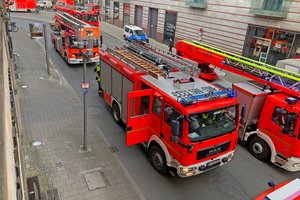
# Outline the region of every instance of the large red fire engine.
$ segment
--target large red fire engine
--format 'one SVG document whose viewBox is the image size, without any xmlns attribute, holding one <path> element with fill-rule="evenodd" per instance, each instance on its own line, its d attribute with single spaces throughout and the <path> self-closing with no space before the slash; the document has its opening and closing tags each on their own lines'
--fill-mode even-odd
<svg viewBox="0 0 300 200">
<path fill-rule="evenodd" d="M 6 9 L 9 11 L 26 11 L 28 12 L 35 11 L 36 7 L 36 0 L 6 0 Z"/>
<path fill-rule="evenodd" d="M 300 74 L 254 60 L 213 47 L 204 43 L 197 42 L 179 41 L 176 46 L 177 50 L 182 54 L 191 54 L 220 68 L 253 80 L 242 83 L 236 83 L 232 85 L 237 94 L 237 98 L 242 106 L 240 108 L 241 118 L 239 128 L 239 138 L 247 144 L 252 155 L 261 160 L 265 160 L 270 159 L 272 163 L 289 171 L 296 171 L 300 170 L 300 103 Z"/>
<path fill-rule="evenodd" d="M 85 10 L 79 10 L 73 5 L 67 5 L 55 4 L 54 8 L 58 11 L 64 12 L 69 14 L 91 25 L 99 27 L 99 16 L 97 13 L 97 12 Z"/>
<path fill-rule="evenodd" d="M 143 143 L 147 149 L 151 164 L 160 173 L 166 173 L 169 169 L 172 174 L 177 174 L 181 177 L 187 177 L 202 173 L 230 162 L 233 158 L 237 142 L 238 114 L 238 102 L 231 91 L 223 90 L 203 80 L 193 77 L 199 73 L 199 69 L 180 59 L 174 60 L 175 58 L 153 51 L 149 52 L 135 44 L 131 44 L 125 48 L 118 48 L 114 50 L 100 51 L 101 84 L 105 101 L 112 107 L 113 117 L 117 123 L 123 122 L 127 124 L 126 146 Z M 156 62 L 151 62 L 150 58 L 156 56 Z"/>
<path fill-rule="evenodd" d="M 60 53 L 68 64 L 78 64 L 83 62 L 83 56 L 80 52 L 76 35 L 76 29 L 83 28 L 84 38 L 86 35 L 86 31 L 91 30 L 94 38 L 93 53 L 88 62 L 94 63 L 99 62 L 99 46 L 98 41 L 99 35 L 99 31 L 98 27 L 92 26 L 66 13 L 55 13 L 55 24 L 52 28 L 53 30 L 51 34 L 51 39 L 55 49 Z M 82 50 L 85 54 L 86 50 L 86 46 Z"/>
</svg>

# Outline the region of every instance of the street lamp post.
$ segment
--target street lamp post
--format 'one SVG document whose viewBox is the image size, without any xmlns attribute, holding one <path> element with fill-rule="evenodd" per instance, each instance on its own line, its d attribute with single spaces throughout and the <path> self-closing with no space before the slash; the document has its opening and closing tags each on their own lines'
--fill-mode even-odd
<svg viewBox="0 0 300 200">
<path fill-rule="evenodd" d="M 93 34 L 91 30 L 87 30 L 85 35 L 82 25 L 80 26 L 78 30 L 78 36 L 77 34 L 78 40 L 78 46 L 80 50 L 80 52 L 83 57 L 83 76 L 82 80 L 83 98 L 83 105 L 84 109 L 83 110 L 84 117 L 83 137 L 83 151 L 87 151 L 87 121 L 86 102 L 86 96 L 88 92 L 89 84 L 86 79 L 86 61 L 89 61 L 90 56 L 94 55 L 93 54 Z M 83 49 L 85 47 L 86 47 L 86 51 L 84 54 Z"/>
</svg>

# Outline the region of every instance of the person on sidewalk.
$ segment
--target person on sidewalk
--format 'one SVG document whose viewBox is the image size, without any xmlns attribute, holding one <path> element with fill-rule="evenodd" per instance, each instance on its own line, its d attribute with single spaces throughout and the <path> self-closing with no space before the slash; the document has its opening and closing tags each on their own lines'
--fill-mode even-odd
<svg viewBox="0 0 300 200">
<path fill-rule="evenodd" d="M 169 43 L 169 53 L 172 53 L 173 43 L 172 38 L 170 38 Z"/>
<path fill-rule="evenodd" d="M 94 72 L 96 72 L 96 80 L 98 83 L 98 92 L 99 96 L 102 96 L 103 94 L 103 90 L 101 86 L 101 67 L 102 66 L 98 65 L 94 68 Z"/>
</svg>

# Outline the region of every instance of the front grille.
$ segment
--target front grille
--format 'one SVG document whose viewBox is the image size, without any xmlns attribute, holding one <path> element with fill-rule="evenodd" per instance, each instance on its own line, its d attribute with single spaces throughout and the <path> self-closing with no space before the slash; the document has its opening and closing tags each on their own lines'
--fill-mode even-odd
<svg viewBox="0 0 300 200">
<path fill-rule="evenodd" d="M 210 156 L 226 151 L 229 149 L 231 142 L 229 141 L 218 145 L 212 146 L 208 148 L 200 150 L 197 153 L 197 160 L 203 159 Z"/>
</svg>

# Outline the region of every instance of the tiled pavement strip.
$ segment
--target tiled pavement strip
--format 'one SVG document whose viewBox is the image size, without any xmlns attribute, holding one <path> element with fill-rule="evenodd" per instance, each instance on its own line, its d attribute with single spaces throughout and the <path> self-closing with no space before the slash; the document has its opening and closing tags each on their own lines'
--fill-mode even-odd
<svg viewBox="0 0 300 200">
<path fill-rule="evenodd" d="M 13 42 L 15 51 L 20 54 L 20 66 L 17 71 L 21 78 L 17 80 L 18 86 L 18 95 L 21 114 L 25 168 L 26 177 L 38 176 L 41 192 L 45 192 L 50 189 L 57 188 L 60 199 L 93 199 L 97 200 L 116 199 L 124 200 L 129 199 L 146 199 L 138 187 L 129 174 L 115 155 L 109 151 L 109 145 L 101 132 L 91 119 L 87 119 L 89 129 L 88 140 L 88 144 L 92 151 L 83 153 L 79 152 L 82 141 L 82 103 L 70 85 L 64 79 L 58 70 L 52 72 L 53 75 L 49 77 L 45 75 L 45 64 L 43 58 L 43 52 L 40 46 L 35 42 L 31 42 L 27 33 L 20 31 L 14 34 Z M 92 177 L 90 172 L 94 172 L 95 177 L 102 178 L 102 181 L 89 183 L 91 187 L 88 187 L 84 174 L 88 177 Z M 41 145 L 34 147 L 32 141 L 41 141 Z"/>
</svg>

